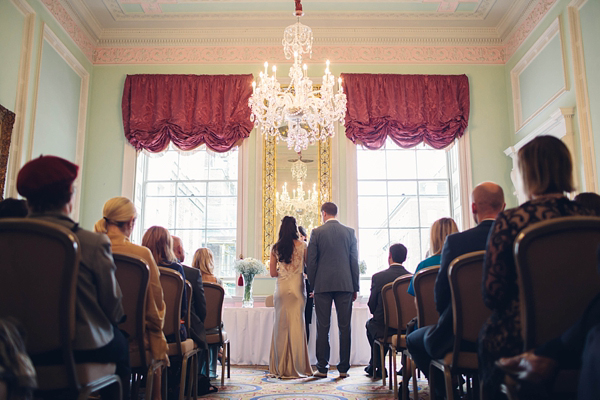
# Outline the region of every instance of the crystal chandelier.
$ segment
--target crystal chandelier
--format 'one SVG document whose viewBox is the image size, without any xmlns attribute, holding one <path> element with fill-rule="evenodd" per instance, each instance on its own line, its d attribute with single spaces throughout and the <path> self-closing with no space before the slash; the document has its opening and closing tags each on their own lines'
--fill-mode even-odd
<svg viewBox="0 0 600 400">
<path fill-rule="evenodd" d="M 292 196 L 288 191 L 287 186 L 287 182 L 283 185 L 281 194 L 276 191 L 276 212 L 279 217 L 288 216 L 293 216 L 297 219 L 297 224 L 305 227 L 310 231 L 318 221 L 318 193 L 316 189 L 316 183 L 313 185 L 312 190 L 305 191 L 303 187 L 303 181 L 307 175 L 307 167 L 301 158 L 292 164 L 291 170 L 293 179 L 297 182 L 296 189 L 292 189 Z"/>
<path fill-rule="evenodd" d="M 337 85 L 337 93 L 334 94 L 335 78 L 330 72 L 328 59 L 320 88 L 314 91 L 313 82 L 307 77 L 307 64 L 302 64 L 302 54 L 312 55 L 313 36 L 311 28 L 300 23 L 299 19 L 303 14 L 300 1 L 296 0 L 296 10 L 297 22 L 285 29 L 282 43 L 286 59 L 294 58 L 294 62 L 289 71 L 290 84 L 283 90 L 276 77 L 276 66 L 272 66 L 272 76 L 268 72 L 268 61 L 264 65 L 264 72 L 260 72 L 258 83 L 253 82 L 253 93 L 248 102 L 252 111 L 251 118 L 256 128 L 261 128 L 266 138 L 270 135 L 275 137 L 277 142 L 281 140 L 287 142 L 288 148 L 298 152 L 306 149 L 309 144 L 335 136 L 334 123 L 339 120 L 343 125 L 347 101 L 339 77 Z"/>
</svg>

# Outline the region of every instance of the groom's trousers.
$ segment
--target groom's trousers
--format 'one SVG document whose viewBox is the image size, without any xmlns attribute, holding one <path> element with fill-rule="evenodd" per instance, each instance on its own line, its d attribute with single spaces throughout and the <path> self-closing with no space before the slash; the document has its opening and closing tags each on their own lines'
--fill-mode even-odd
<svg viewBox="0 0 600 400">
<path fill-rule="evenodd" d="M 352 300 L 353 292 L 323 292 L 321 293 L 314 293 L 314 299 L 316 318 L 316 346 L 317 368 L 319 372 L 327 373 L 329 366 L 330 349 L 329 338 L 329 333 L 331 320 L 332 302 L 335 303 L 339 332 L 340 354 L 340 361 L 337 366 L 338 372 L 345 373 L 350 369 L 351 328 Z"/>
</svg>

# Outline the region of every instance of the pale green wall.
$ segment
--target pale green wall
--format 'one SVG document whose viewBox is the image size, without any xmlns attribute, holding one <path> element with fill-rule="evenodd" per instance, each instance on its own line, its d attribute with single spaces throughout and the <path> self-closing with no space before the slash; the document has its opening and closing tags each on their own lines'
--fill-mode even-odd
<svg viewBox="0 0 600 400">
<path fill-rule="evenodd" d="M 559 0 L 505 65 L 506 89 L 507 93 L 510 134 L 510 145 L 515 144 L 526 136 L 547 120 L 551 114 L 557 111 L 559 107 L 575 107 L 576 103 L 572 57 L 567 7 L 571 0 Z M 513 109 L 512 89 L 510 83 L 510 72 L 526 53 L 554 21 L 558 16 L 562 20 L 562 38 L 565 49 L 568 90 L 551 103 L 515 134 L 515 129 Z M 583 186 L 581 180 L 583 169 L 578 121 L 574 118 L 574 127 L 575 151 L 574 158 L 579 161 L 575 166 L 578 179 L 577 188 L 582 190 Z M 538 93 L 539 98 L 534 100 L 542 104 L 547 100 L 541 99 L 546 95 L 541 87 Z"/>
<path fill-rule="evenodd" d="M 559 91 L 564 87 L 565 83 L 560 35 L 556 35 L 538 54 L 524 70 L 520 74 L 518 78 L 520 89 L 522 118 L 524 122 Z"/>
<path fill-rule="evenodd" d="M 80 93 L 82 80 L 48 42 L 44 41 L 42 49 L 42 54 L 33 143 L 32 158 L 42 155 L 55 155 L 76 162 L 76 148 Z"/>
<path fill-rule="evenodd" d="M 586 4 L 580 10 L 581 29 L 582 31 L 586 73 L 590 106 L 589 110 L 591 115 L 594 145 L 596 156 L 596 165 L 600 168 L 600 46 L 599 42 L 600 36 L 600 1 L 596 0 L 588 0 Z M 600 174 L 598 174 L 599 186 L 600 188 Z"/>
<path fill-rule="evenodd" d="M 0 38 L 0 54 L 2 54 L 2 60 L 0 63 L 0 105 L 14 112 L 15 110 L 15 101 L 17 90 L 17 81 L 24 22 L 24 16 L 19 12 L 15 8 L 10 1 L 0 1 Z"/>
<path fill-rule="evenodd" d="M 254 73 L 261 70 L 261 65 L 137 66 L 95 66 L 91 88 L 91 97 L 86 149 L 81 222 L 83 227 L 90 228 L 100 217 L 104 202 L 110 198 L 121 194 L 121 187 L 123 163 L 123 150 L 125 143 L 122 125 L 121 100 L 124 81 L 127 74 L 157 73 L 164 74 L 231 74 Z M 376 73 L 420 74 L 467 74 L 470 80 L 471 112 L 469 127 L 472 150 L 473 176 L 474 183 L 489 180 L 497 181 L 505 188 L 509 187 L 510 160 L 502 153 L 508 145 L 507 106 L 503 66 L 417 66 L 395 65 L 333 65 L 332 72 L 337 76 L 340 72 L 355 73 L 361 72 Z M 254 225 L 260 222 L 261 216 L 253 213 L 255 201 L 259 201 L 262 193 L 254 193 L 255 179 L 261 179 L 262 170 L 255 170 L 255 162 L 251 159 L 249 172 L 250 180 L 248 244 L 249 249 L 253 249 L 255 241 L 261 239 L 254 237 Z M 341 131 L 337 137 L 340 151 L 339 158 L 340 183 L 345 184 L 346 172 L 345 136 Z M 345 211 L 348 207 L 344 186 L 339 190 L 340 196 L 341 219 L 345 219 Z M 250 148 L 250 154 L 256 154 L 256 149 Z M 286 69 L 290 66 L 278 66 Z"/>
</svg>

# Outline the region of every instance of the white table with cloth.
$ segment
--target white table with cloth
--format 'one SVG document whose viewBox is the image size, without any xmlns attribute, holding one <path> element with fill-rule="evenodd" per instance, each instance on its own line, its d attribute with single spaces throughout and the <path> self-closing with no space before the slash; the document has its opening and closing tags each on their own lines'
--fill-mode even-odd
<svg viewBox="0 0 600 400">
<path fill-rule="evenodd" d="M 258 307 L 252 308 L 230 307 L 225 306 L 223 310 L 223 320 L 225 330 L 231 343 L 231 364 L 238 365 L 269 365 L 270 350 L 275 314 L 275 309 L 271 307 Z M 367 307 L 353 307 L 351 325 L 351 354 L 350 361 L 351 365 L 367 365 L 370 358 L 370 347 L 366 335 L 365 323 L 371 315 Z M 330 333 L 330 365 L 336 366 L 339 361 L 339 330 L 337 326 L 337 314 L 333 306 Z M 313 309 L 313 319 L 310 325 L 310 339 L 308 344 L 310 361 L 312 365 L 316 364 L 315 344 L 316 338 L 316 317 Z"/>
</svg>

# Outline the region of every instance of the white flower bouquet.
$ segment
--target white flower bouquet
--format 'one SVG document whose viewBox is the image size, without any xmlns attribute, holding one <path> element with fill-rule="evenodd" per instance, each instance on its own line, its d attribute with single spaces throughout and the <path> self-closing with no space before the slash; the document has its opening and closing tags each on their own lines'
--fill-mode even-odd
<svg viewBox="0 0 600 400">
<path fill-rule="evenodd" d="M 260 274 L 264 274 L 267 272 L 266 268 L 264 264 L 258 260 L 254 258 L 248 257 L 248 258 L 236 260 L 234 266 L 236 271 L 241 274 L 244 278 L 244 285 L 245 285 L 243 298 L 244 302 L 244 307 L 252 307 L 253 303 L 252 294 L 252 286 L 253 280 L 255 275 Z"/>
<path fill-rule="evenodd" d="M 367 266 L 365 261 L 363 260 L 362 259 L 359 263 L 359 271 L 361 275 L 366 273 L 367 271 Z"/>
</svg>

